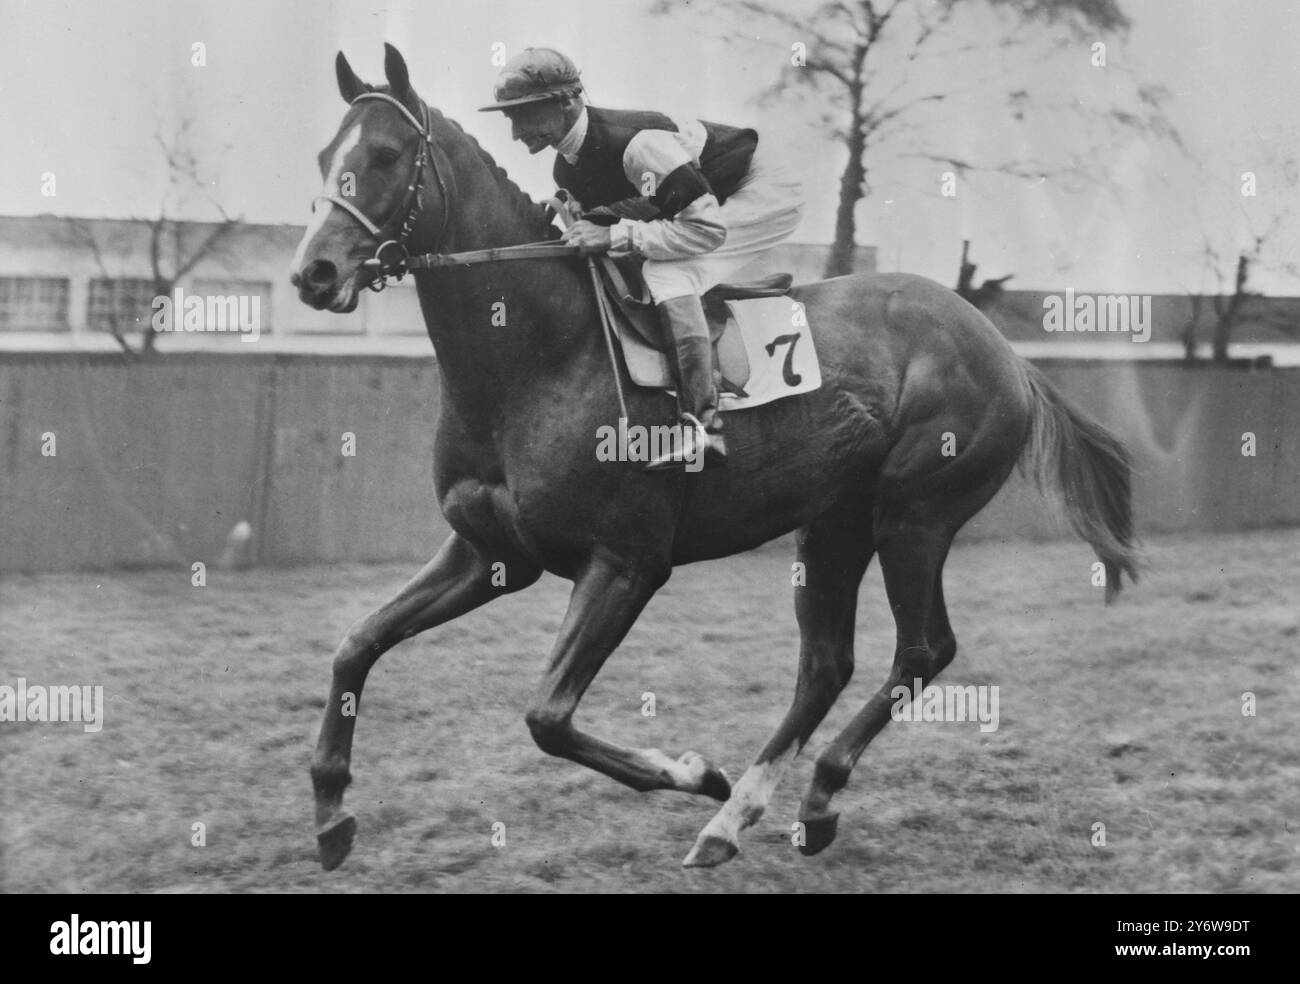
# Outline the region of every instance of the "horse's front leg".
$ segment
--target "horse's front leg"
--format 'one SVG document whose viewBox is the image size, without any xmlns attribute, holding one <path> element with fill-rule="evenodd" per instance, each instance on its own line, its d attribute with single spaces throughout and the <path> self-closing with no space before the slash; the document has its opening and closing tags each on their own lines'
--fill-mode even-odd
<svg viewBox="0 0 1300 984">
<path fill-rule="evenodd" d="M 575 581 L 570 603 L 543 681 L 525 717 L 536 744 L 545 752 L 585 765 L 637 790 L 668 789 L 704 794 L 725 801 L 731 792 L 726 775 L 695 752 L 687 752 L 675 760 L 658 749 L 629 749 L 596 739 L 573 728 L 572 719 L 581 698 L 609 656 L 624 637 L 651 597 L 666 579 L 666 574 L 645 570 L 598 549 Z"/>
<path fill-rule="evenodd" d="M 436 555 L 393 599 L 352 625 L 334 657 L 332 682 L 311 770 L 315 798 L 318 847 L 321 864 L 327 871 L 336 868 L 349 854 L 356 829 L 355 818 L 341 806 L 344 790 L 350 781 L 350 759 L 360 697 L 368 672 L 383 653 L 406 638 L 455 618 L 499 596 L 533 584 L 540 575 L 540 569 L 515 555 L 491 557 L 454 532 Z"/>
</svg>

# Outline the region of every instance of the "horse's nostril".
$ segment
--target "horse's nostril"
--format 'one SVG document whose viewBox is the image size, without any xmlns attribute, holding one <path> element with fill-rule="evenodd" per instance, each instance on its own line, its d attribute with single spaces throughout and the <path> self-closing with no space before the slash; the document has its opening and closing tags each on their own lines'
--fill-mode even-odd
<svg viewBox="0 0 1300 984">
<path fill-rule="evenodd" d="M 292 286 L 297 287 L 301 284 L 301 276 L 295 271 L 290 273 L 290 282 Z"/>
<path fill-rule="evenodd" d="M 308 286 L 318 290 L 331 287 L 335 284 L 337 277 L 337 270 L 332 262 L 325 260 L 317 260 L 309 264 L 303 271 L 302 278 Z"/>
</svg>

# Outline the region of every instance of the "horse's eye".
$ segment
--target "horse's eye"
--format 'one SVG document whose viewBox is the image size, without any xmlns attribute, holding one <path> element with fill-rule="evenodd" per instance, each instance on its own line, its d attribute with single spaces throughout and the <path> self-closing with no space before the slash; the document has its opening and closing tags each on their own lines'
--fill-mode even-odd
<svg viewBox="0 0 1300 984">
<path fill-rule="evenodd" d="M 398 152 L 389 148 L 380 148 L 374 153 L 374 158 L 377 163 L 382 166 L 391 166 L 398 160 L 399 156 Z"/>
</svg>

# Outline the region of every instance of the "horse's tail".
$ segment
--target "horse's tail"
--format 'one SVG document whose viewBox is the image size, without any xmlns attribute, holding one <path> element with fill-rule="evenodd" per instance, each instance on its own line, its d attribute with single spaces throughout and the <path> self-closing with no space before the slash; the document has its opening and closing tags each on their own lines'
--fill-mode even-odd
<svg viewBox="0 0 1300 984">
<path fill-rule="evenodd" d="M 1112 433 L 1073 407 L 1033 365 L 1025 364 L 1031 395 L 1031 429 L 1019 462 L 1022 468 L 1029 467 L 1041 491 L 1057 491 L 1062 495 L 1071 528 L 1092 547 L 1106 569 L 1105 599 L 1108 604 L 1120 593 L 1123 572 L 1136 582 L 1139 552 L 1134 539 L 1131 500 L 1131 464 L 1127 449 Z"/>
</svg>

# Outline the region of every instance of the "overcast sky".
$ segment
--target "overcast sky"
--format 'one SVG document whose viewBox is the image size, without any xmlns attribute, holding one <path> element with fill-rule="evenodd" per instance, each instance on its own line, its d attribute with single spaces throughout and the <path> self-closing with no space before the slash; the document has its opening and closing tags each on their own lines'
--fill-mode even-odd
<svg viewBox="0 0 1300 984">
<path fill-rule="evenodd" d="M 73 3 L 0 0 L 0 125 L 0 214 L 148 215 L 156 212 L 165 174 L 151 136 L 187 114 L 196 121 L 196 144 L 228 210 L 250 221 L 304 223 L 320 183 L 314 153 L 332 137 L 344 110 L 332 75 L 335 51 L 343 47 L 361 77 L 382 82 L 382 42 L 389 40 L 403 50 L 420 94 L 467 127 L 535 199 L 550 193 L 551 151 L 532 158 L 510 139 L 502 116 L 473 111 L 488 100 L 497 69 L 491 62 L 494 42 L 511 54 L 531 44 L 558 47 L 580 64 L 592 103 L 650 109 L 750 125 L 799 161 L 807 192 L 806 219 L 795 240 L 829 242 L 845 151 L 819 132 L 807 105 L 761 110 L 752 99 L 789 58 L 789 38 L 768 33 L 769 49 L 737 41 L 763 33 L 755 22 L 732 25 L 732 43 L 713 40 L 692 8 L 666 18 L 648 15 L 649 0 L 438 0 L 416 3 L 285 0 L 90 0 Z M 1288 0 L 1121 0 L 1135 24 L 1127 43 L 1106 38 L 1113 75 L 1086 72 L 1087 48 L 1059 53 L 1030 77 L 1031 95 L 1040 100 L 1087 99 L 1136 75 L 1173 91 L 1170 113 L 1200 165 L 1142 139 L 1117 142 L 1093 162 L 1119 187 L 1116 193 L 1055 183 L 988 179 L 961 185 L 956 200 L 938 196 L 938 169 L 882 159 L 872 176 L 873 195 L 858 209 L 858 242 L 877 245 L 881 269 L 901 268 L 953 283 L 962 236 L 972 237 L 981 277 L 1016 273 L 1013 287 L 1148 292 L 1213 289 L 1200 259 L 1203 228 L 1228 255 L 1248 233 L 1284 215 L 1270 253 L 1288 260 L 1300 255 L 1300 206 L 1294 181 L 1300 146 L 1295 97 L 1300 93 L 1300 5 Z M 1028 144 L 1001 146 L 1003 109 L 988 101 L 967 105 L 962 116 L 935 117 L 929 136 L 956 155 L 1033 155 L 1071 138 L 1069 115 L 1033 131 Z M 1300 281 L 1261 269 L 1256 283 L 1271 292 L 1300 294 Z M 1240 198 L 1240 173 L 1251 169 L 1260 176 L 1259 197 Z M 191 65 L 191 44 L 206 44 L 206 67 Z M 42 174 L 56 174 L 57 196 L 42 197 Z"/>
</svg>

